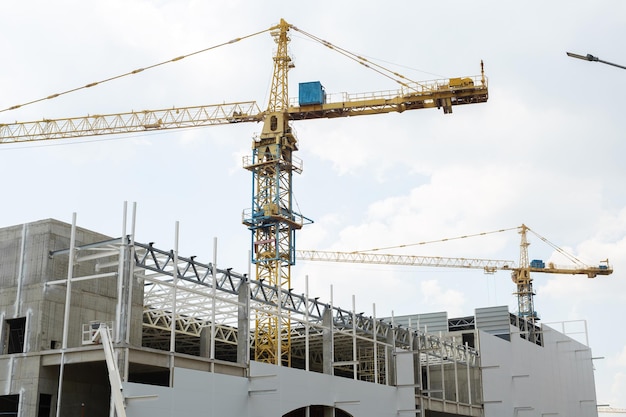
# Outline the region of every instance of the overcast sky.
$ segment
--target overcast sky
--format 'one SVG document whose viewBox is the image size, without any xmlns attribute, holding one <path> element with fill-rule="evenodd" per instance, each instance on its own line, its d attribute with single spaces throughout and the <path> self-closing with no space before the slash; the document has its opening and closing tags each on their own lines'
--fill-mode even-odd
<svg viewBox="0 0 626 417">
<path fill-rule="evenodd" d="M 625 66 L 626 4 L 622 1 L 567 2 L 439 1 L 332 1 L 304 2 L 255 1 L 61 0 L 24 0 L 5 7 L 0 39 L 3 56 L 0 74 L 0 110 L 187 54 L 269 28 L 283 18 L 295 26 L 415 80 L 478 75 L 483 59 L 491 93 L 488 103 L 455 108 L 450 116 L 436 109 L 344 119 L 295 122 L 304 173 L 293 180 L 297 210 L 316 222 L 298 233 L 297 249 L 354 250 L 413 244 L 525 225 L 592 266 L 608 258 L 615 269 L 614 275 L 590 280 L 583 276 L 535 275 L 535 306 L 544 323 L 569 321 L 569 332 L 587 329 L 595 360 L 598 403 L 626 408 L 626 332 L 622 331 L 626 300 L 626 188 L 623 96 L 626 71 L 611 66 L 568 58 L 565 51 L 594 55 Z M 81 226 L 117 237 L 121 232 L 123 201 L 138 203 L 137 239 L 167 250 L 173 246 L 175 222 L 180 221 L 180 254 L 211 262 L 214 236 L 218 238 L 218 266 L 246 272 L 250 233 L 241 223 L 241 212 L 251 206 L 251 174 L 242 168 L 242 157 L 251 154 L 250 142 L 262 126 L 248 123 L 182 131 L 0 146 L 0 160 L 4 171 L 1 227 L 49 218 L 70 222 L 74 211 Z M 0 123 L 253 100 L 266 107 L 275 45 L 267 33 L 135 75 L 0 114 Z M 311 294 L 329 300 L 332 286 L 334 304 L 349 309 L 355 294 L 357 311 L 382 316 L 447 311 L 450 317 L 472 315 L 477 307 L 508 305 L 515 311 L 514 285 L 505 271 L 489 276 L 477 271 L 299 262 L 292 270 L 292 287 L 303 293 L 305 276 L 309 277 Z M 297 95 L 297 82 L 321 81 L 328 93 L 392 90 L 397 84 L 292 31 L 290 48 L 296 67 L 289 72 L 291 97 Z M 468 238 L 405 248 L 404 254 L 519 260 L 519 234 L 511 230 L 479 238 Z M 567 263 L 540 239 L 530 233 L 530 258 Z"/>
</svg>

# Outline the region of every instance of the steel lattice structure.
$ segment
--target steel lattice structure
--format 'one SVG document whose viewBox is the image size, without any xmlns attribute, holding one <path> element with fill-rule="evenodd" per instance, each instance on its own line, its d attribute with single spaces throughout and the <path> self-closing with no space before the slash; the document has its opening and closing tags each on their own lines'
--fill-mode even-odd
<svg viewBox="0 0 626 417">
<path fill-rule="evenodd" d="M 74 278 L 76 280 L 97 279 L 115 276 L 115 272 L 102 272 L 105 268 L 116 268 L 121 247 L 127 247 L 132 253 L 135 278 L 144 282 L 144 328 L 170 331 L 172 326 L 172 310 L 177 311 L 173 320 L 176 334 L 198 337 L 203 328 L 208 327 L 213 316 L 216 321 L 216 340 L 229 344 L 236 344 L 237 322 L 237 310 L 242 304 L 240 293 L 245 290 L 250 309 L 266 311 L 281 312 L 292 319 L 291 336 L 296 341 L 303 339 L 306 328 L 310 335 L 321 334 L 324 327 L 324 318 L 328 317 L 335 334 L 351 336 L 354 331 L 358 338 L 381 341 L 395 347 L 409 350 L 418 336 L 420 345 L 431 351 L 445 345 L 444 339 L 434 335 L 396 325 L 391 322 L 344 309 L 293 291 L 285 291 L 264 281 L 252 279 L 231 269 L 214 268 L 214 264 L 200 262 L 194 257 L 175 256 L 174 251 L 158 249 L 153 243 L 132 242 L 129 237 L 113 239 L 79 247 L 77 251 L 82 255 L 76 259 L 78 263 L 97 260 L 96 273 Z M 458 354 L 449 354 L 450 358 L 476 363 L 477 351 L 458 344 Z M 69 250 L 55 251 L 51 256 L 67 254 Z M 215 313 L 210 308 L 215 298 Z"/>
</svg>

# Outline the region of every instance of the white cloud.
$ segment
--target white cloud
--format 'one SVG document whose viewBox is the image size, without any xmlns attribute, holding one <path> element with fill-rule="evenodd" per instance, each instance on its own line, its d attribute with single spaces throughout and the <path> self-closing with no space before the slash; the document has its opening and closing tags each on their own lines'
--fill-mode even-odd
<svg viewBox="0 0 626 417">
<path fill-rule="evenodd" d="M 443 289 L 438 280 L 428 280 L 422 282 L 420 286 L 421 299 L 425 303 L 425 307 L 433 307 L 440 308 L 448 312 L 450 317 L 456 317 L 462 315 L 465 301 L 464 295 L 459 291 L 451 289 Z"/>
<path fill-rule="evenodd" d="M 622 350 L 617 357 L 616 364 L 619 366 L 626 367 L 626 346 L 624 346 Z"/>
<path fill-rule="evenodd" d="M 612 400 L 610 403 L 612 407 L 619 408 L 623 407 L 624 401 L 623 395 L 626 390 L 626 372 L 616 372 L 613 376 L 611 387 Z"/>
</svg>

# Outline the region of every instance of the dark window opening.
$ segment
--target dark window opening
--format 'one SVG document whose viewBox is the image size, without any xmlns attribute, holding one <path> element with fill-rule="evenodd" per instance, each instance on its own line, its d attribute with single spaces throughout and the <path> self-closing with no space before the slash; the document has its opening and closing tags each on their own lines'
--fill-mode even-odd
<svg viewBox="0 0 626 417">
<path fill-rule="evenodd" d="M 164 386 L 167 387 L 170 383 L 170 376 L 169 369 L 146 365 L 142 365 L 133 363 L 130 363 L 128 381 L 131 382 L 152 385 Z"/>
<path fill-rule="evenodd" d="M 308 407 L 309 409 L 309 417 L 323 417 L 329 415 L 333 415 L 336 417 L 351 417 L 350 414 L 338 408 L 334 408 L 326 406 L 318 405 L 312 405 Z M 290 411 L 282 416 L 284 417 L 302 417 L 306 416 L 306 406 L 298 409 Z"/>
<path fill-rule="evenodd" d="M 500 338 L 502 339 L 510 342 L 510 334 L 506 333 L 508 334 L 495 334 L 495 336 Z"/>
<path fill-rule="evenodd" d="M 474 348 L 475 348 L 475 337 L 474 333 L 463 333 L 462 336 L 462 341 L 463 345 L 467 344 L 469 347 Z"/>
<path fill-rule="evenodd" d="M 50 417 L 52 397 L 52 395 L 48 394 L 40 393 L 39 397 L 39 401 L 38 412 L 37 417 Z"/>
<path fill-rule="evenodd" d="M 461 414 L 451 413 L 429 410 L 425 410 L 425 417 L 462 417 L 462 415 Z"/>
<path fill-rule="evenodd" d="M 18 415 L 19 395 L 8 395 L 0 396 L 0 415 L 4 417 L 17 417 Z"/>
<path fill-rule="evenodd" d="M 22 317 L 18 318 L 6 320 L 5 328 L 7 332 L 6 350 L 5 354 L 22 353 L 24 350 L 25 331 L 26 323 L 26 317 Z"/>
</svg>

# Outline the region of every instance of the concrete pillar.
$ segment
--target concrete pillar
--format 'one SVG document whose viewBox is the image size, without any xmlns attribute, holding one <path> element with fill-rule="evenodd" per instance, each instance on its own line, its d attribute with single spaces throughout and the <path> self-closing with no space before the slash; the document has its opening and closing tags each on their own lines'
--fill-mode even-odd
<svg viewBox="0 0 626 417">
<path fill-rule="evenodd" d="M 128 244 L 125 242 L 120 245 L 119 274 L 118 278 L 120 281 L 120 287 L 118 304 L 119 317 L 115 318 L 120 322 L 115 324 L 118 326 L 117 343 L 130 343 L 129 327 L 130 329 L 129 322 L 131 319 L 132 278 L 131 273 L 132 269 L 131 262 L 132 260 L 130 254 L 131 252 Z"/>
<path fill-rule="evenodd" d="M 323 331 L 323 346 L 322 351 L 323 369 L 323 373 L 333 375 L 333 355 L 333 324 L 332 309 L 327 306 L 324 311 L 322 319 Z"/>
<path fill-rule="evenodd" d="M 210 357 L 211 349 L 211 326 L 206 326 L 201 329 L 200 336 L 200 356 L 208 358 Z"/>
<path fill-rule="evenodd" d="M 416 394 L 420 394 L 422 387 L 422 375 L 420 361 L 420 354 L 419 333 L 415 332 L 412 337 L 413 364 L 415 375 L 414 383 L 415 383 L 417 387 Z"/>
<path fill-rule="evenodd" d="M 386 341 L 389 346 L 385 346 L 386 352 L 386 374 L 388 378 L 386 382 L 387 385 L 396 385 L 396 380 L 395 341 L 395 337 L 396 331 L 395 326 L 390 328 L 387 334 Z"/>
<path fill-rule="evenodd" d="M 120 246 L 120 255 L 118 273 L 119 286 L 118 303 L 118 317 L 116 317 L 117 333 L 117 343 L 121 344 L 126 347 L 122 349 L 116 349 L 117 359 L 117 364 L 122 381 L 127 381 L 129 369 L 128 352 L 128 345 L 130 345 L 130 323 L 132 320 L 132 283 L 133 285 L 132 273 L 133 269 L 131 263 L 135 259 L 132 259 L 130 245 L 126 242 L 122 242 Z"/>
<path fill-rule="evenodd" d="M 250 329 L 250 307 L 249 282 L 247 281 L 242 282 L 239 289 L 238 300 L 239 304 L 238 309 L 238 321 L 237 344 L 237 362 L 240 364 L 249 364 L 249 351 Z"/>
</svg>

